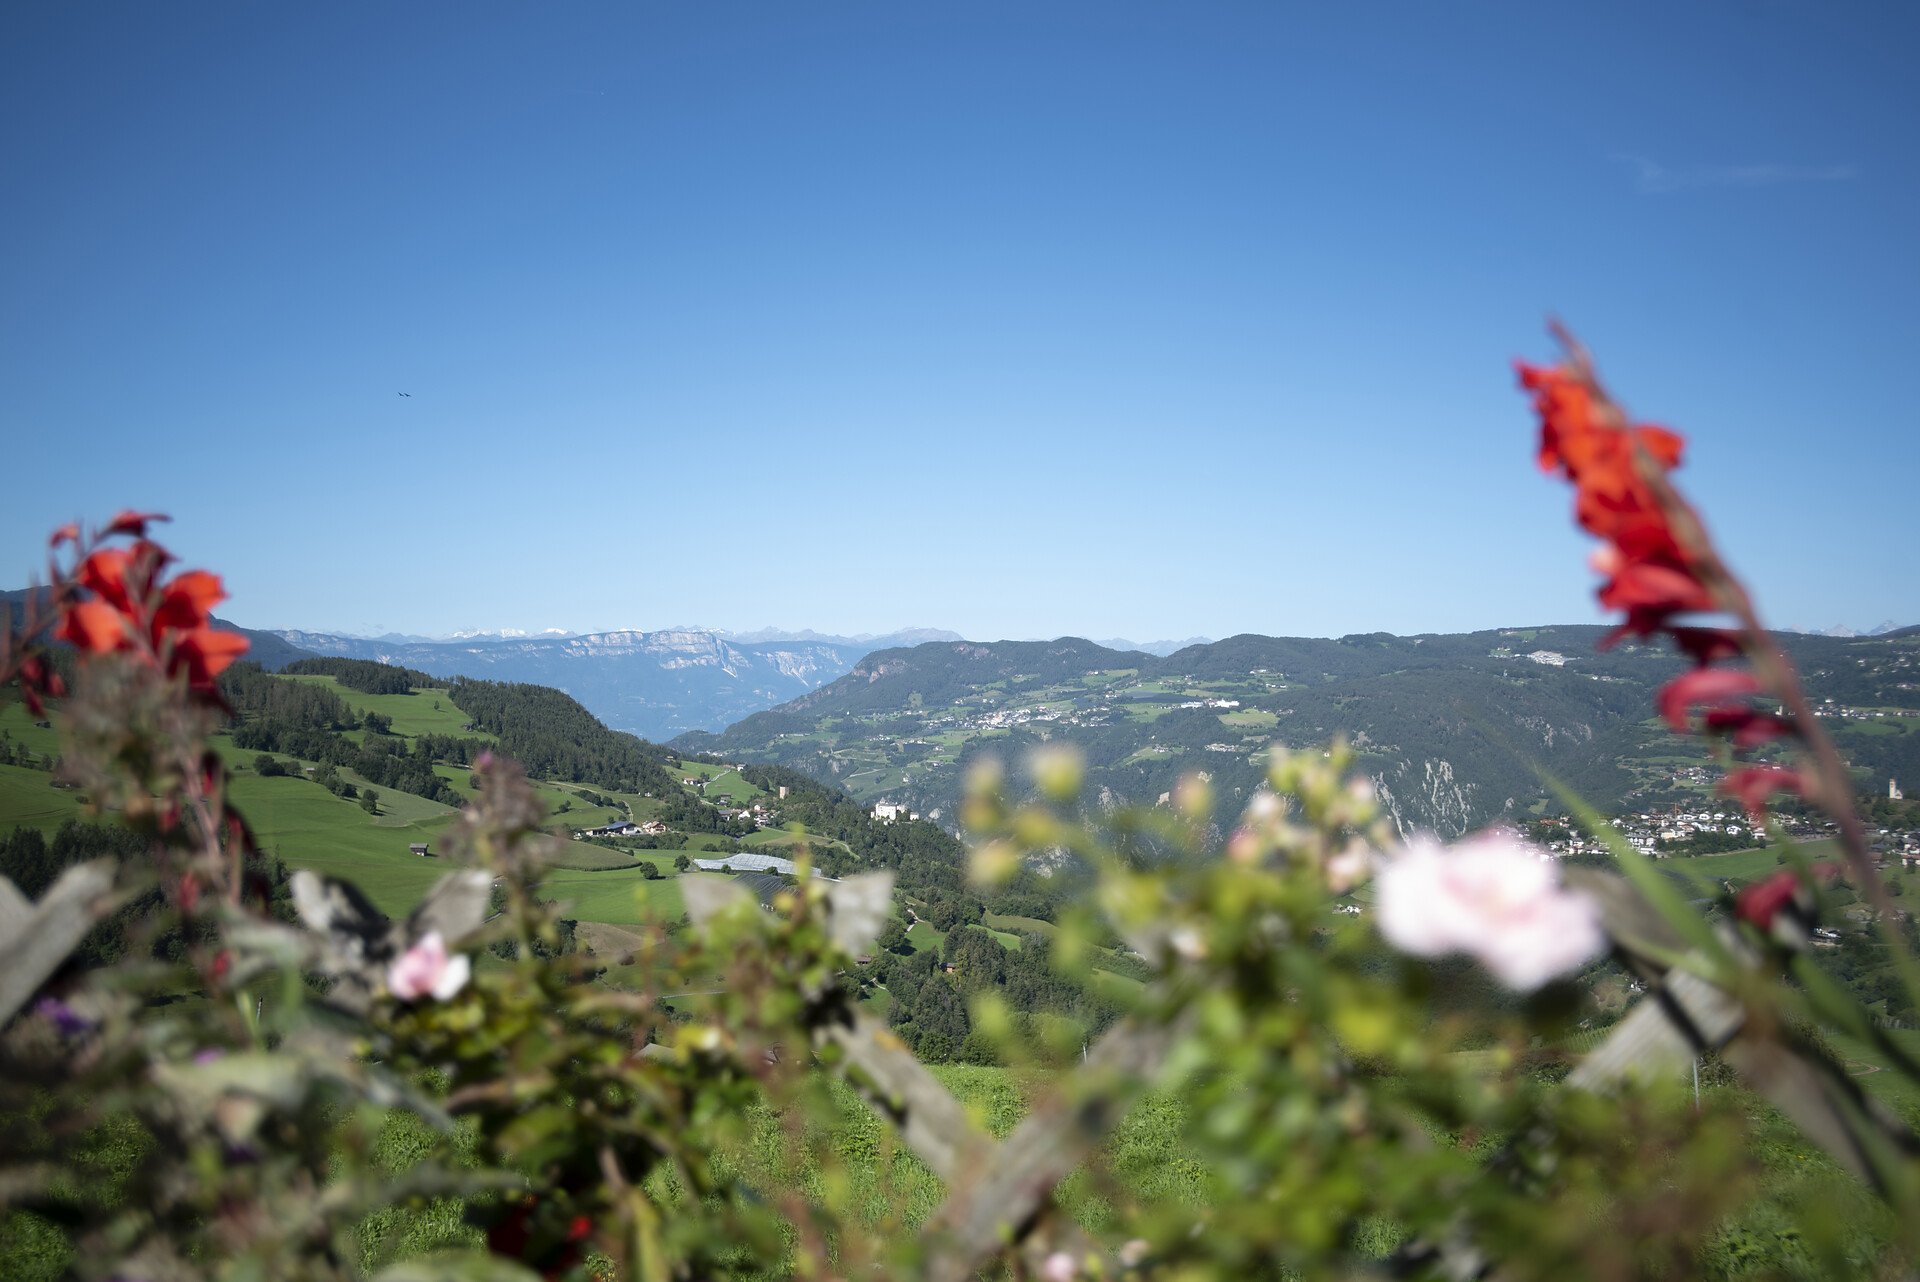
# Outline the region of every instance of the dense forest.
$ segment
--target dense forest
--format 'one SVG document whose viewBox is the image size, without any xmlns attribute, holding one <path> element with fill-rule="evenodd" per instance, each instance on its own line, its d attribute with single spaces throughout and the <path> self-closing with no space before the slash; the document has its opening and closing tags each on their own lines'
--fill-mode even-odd
<svg viewBox="0 0 1920 1282">
<path fill-rule="evenodd" d="M 152 857 L 148 839 L 120 823 L 85 823 L 69 820 L 49 839 L 37 828 L 17 827 L 0 839 L 0 871 L 26 898 L 37 901 L 67 868 L 104 856 L 134 863 Z M 159 933 L 139 929 L 162 905 L 160 888 L 151 885 L 137 893 L 92 930 L 67 961 L 68 968 L 93 968 L 112 964 L 125 955 L 131 943 L 137 942 L 156 958 L 178 962 L 190 941 L 178 926 Z M 248 860 L 248 892 L 266 903 L 273 915 L 284 921 L 294 921 L 288 870 L 280 860 L 263 852 Z"/>
<path fill-rule="evenodd" d="M 409 695 L 416 688 L 445 688 L 450 682 L 424 672 L 367 660 L 336 657 L 314 657 L 289 663 L 282 671 L 288 675 L 315 675 L 332 677 L 343 686 L 363 693 Z"/>
<path fill-rule="evenodd" d="M 390 733 L 390 720 L 374 712 L 359 718 L 334 690 L 324 686 L 266 673 L 256 664 L 238 663 L 220 675 L 220 689 L 236 717 L 230 731 L 235 747 L 259 753 L 277 753 L 316 763 L 319 782 L 341 796 L 351 795 L 355 789 L 338 778 L 339 769 L 354 771 L 373 785 L 418 795 L 453 807 L 461 804 L 460 795 L 432 769 L 436 758 L 463 761 L 481 746 L 478 742 L 417 739 L 411 747 Z M 357 742 L 345 732 L 356 729 L 362 732 Z"/>
<path fill-rule="evenodd" d="M 610 730 L 566 693 L 548 687 L 457 678 L 449 691 L 454 704 L 471 718 L 475 727 L 497 737 L 501 750 L 520 763 L 530 776 L 592 785 L 614 791 L 649 794 L 670 799 L 683 791 L 667 766 L 679 762 L 678 754 L 649 744 L 633 735 Z"/>
</svg>

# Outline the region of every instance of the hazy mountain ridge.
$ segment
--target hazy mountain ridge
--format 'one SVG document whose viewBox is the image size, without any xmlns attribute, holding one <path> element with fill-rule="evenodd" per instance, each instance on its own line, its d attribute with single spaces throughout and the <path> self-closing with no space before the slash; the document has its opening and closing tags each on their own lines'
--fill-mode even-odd
<svg viewBox="0 0 1920 1282">
<path fill-rule="evenodd" d="M 1246 796 L 1261 784 L 1270 744 L 1313 751 L 1337 733 L 1353 742 L 1385 805 L 1403 831 L 1425 828 L 1453 835 L 1548 802 L 1541 767 L 1605 807 L 1689 801 L 1705 786 L 1707 757 L 1698 741 L 1670 736 L 1654 716 L 1654 692 L 1682 666 L 1665 650 L 1635 645 L 1599 652 L 1604 627 L 1574 626 L 1408 637 L 1369 633 L 1332 640 L 1245 635 L 1180 650 L 1164 659 L 1069 637 L 1047 642 L 944 643 L 873 652 L 831 683 L 715 734 L 684 734 L 673 747 L 790 766 L 843 787 L 864 800 L 896 800 L 951 818 L 966 765 L 987 752 L 1016 763 L 1041 740 L 1068 738 L 1085 752 L 1093 795 L 1105 801 L 1155 802 L 1190 770 L 1208 773 L 1218 794 Z M 1920 628 L 1871 639 L 1782 635 L 1826 713 L 1822 719 L 1850 757 L 1863 786 L 1883 792 L 1889 778 L 1920 782 L 1920 714 L 1920 674 Z"/>
<path fill-rule="evenodd" d="M 688 731 L 717 729 L 765 708 L 806 693 L 847 672 L 873 646 L 860 641 L 790 640 L 743 641 L 726 633 L 703 629 L 669 629 L 654 631 L 625 630 L 573 636 L 488 637 L 426 642 L 285 630 L 275 635 L 312 653 L 367 659 L 418 669 L 441 677 L 463 676 L 552 686 L 568 693 L 609 725 L 657 741 Z"/>
</svg>

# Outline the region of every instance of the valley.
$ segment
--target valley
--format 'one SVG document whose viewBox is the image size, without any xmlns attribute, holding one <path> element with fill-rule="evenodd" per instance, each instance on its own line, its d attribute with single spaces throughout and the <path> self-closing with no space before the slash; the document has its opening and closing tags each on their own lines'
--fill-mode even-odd
<svg viewBox="0 0 1920 1282">
<path fill-rule="evenodd" d="M 1157 657 L 1067 637 L 1051 642 L 935 643 L 868 654 L 844 677 L 716 733 L 686 733 L 672 747 L 791 766 L 870 802 L 891 801 L 950 825 L 968 764 L 990 754 L 1015 765 L 1038 743 L 1070 741 L 1085 754 L 1092 795 L 1101 805 L 1156 803 L 1188 772 L 1203 772 L 1223 796 L 1244 798 L 1259 786 L 1272 746 L 1313 751 L 1337 734 L 1350 740 L 1402 833 L 1425 829 L 1456 836 L 1495 820 L 1542 815 L 1551 807 L 1547 773 L 1609 811 L 1695 809 L 1710 783 L 1697 741 L 1673 735 L 1653 714 L 1655 691 L 1681 667 L 1666 651 L 1632 644 L 1601 652 L 1599 627 L 1557 627 L 1409 637 L 1372 634 L 1330 640 L 1242 636 Z M 1785 637 L 1866 790 L 1882 793 L 1901 778 L 1920 782 L 1920 689 L 1913 683 L 1920 629 L 1867 638 Z"/>
</svg>

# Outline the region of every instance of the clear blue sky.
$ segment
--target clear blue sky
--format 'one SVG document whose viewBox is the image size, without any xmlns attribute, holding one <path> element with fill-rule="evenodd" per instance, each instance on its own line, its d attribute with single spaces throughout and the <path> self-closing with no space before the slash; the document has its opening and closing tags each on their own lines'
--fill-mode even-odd
<svg viewBox="0 0 1920 1282">
<path fill-rule="evenodd" d="M 229 578 L 228 616 L 251 626 L 438 632 L 477 627 L 951 627 L 976 638 L 1446 630 L 1597 617 L 1565 493 L 1531 469 L 1529 423 L 1506 363 L 1549 354 L 1541 320 L 1557 312 L 1586 336 L 1631 406 L 1690 435 L 1686 482 L 1776 623 L 1919 623 L 1920 9 L 1847 3 L 1399 5 L 847 3 L 800 4 L 16 4 L 0 13 L 0 372 L 5 580 L 23 582 L 53 524 L 134 505 L 172 511 L 177 549 Z"/>
</svg>

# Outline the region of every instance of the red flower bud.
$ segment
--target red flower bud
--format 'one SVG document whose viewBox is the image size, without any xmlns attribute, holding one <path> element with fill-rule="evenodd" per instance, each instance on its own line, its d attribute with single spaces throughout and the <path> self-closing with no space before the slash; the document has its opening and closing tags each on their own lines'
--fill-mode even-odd
<svg viewBox="0 0 1920 1282">
<path fill-rule="evenodd" d="M 102 534 L 106 536 L 121 534 L 129 534 L 137 538 L 145 539 L 147 523 L 154 521 L 169 521 L 170 517 L 157 513 L 143 513 L 130 510 L 124 510 L 113 518 Z"/>
<path fill-rule="evenodd" d="M 1783 869 L 1743 888 L 1736 897 L 1736 915 L 1764 931 L 1771 931 L 1777 914 L 1803 894 L 1804 888 L 1797 872 L 1791 869 Z"/>
<path fill-rule="evenodd" d="M 1782 791 L 1799 792 L 1802 786 L 1799 774 L 1787 768 L 1771 765 L 1749 765 L 1731 772 L 1716 785 L 1716 791 L 1723 795 L 1739 799 L 1756 825 L 1764 821 L 1766 802 L 1772 794 Z"/>
<path fill-rule="evenodd" d="M 1758 692 L 1759 684 L 1750 673 L 1729 669 L 1699 668 L 1689 672 L 1668 683 L 1659 693 L 1659 705 L 1662 716 L 1675 733 L 1684 733 L 1688 727 L 1688 710 L 1695 705 L 1705 703 L 1717 704 L 1733 697 Z"/>
</svg>

